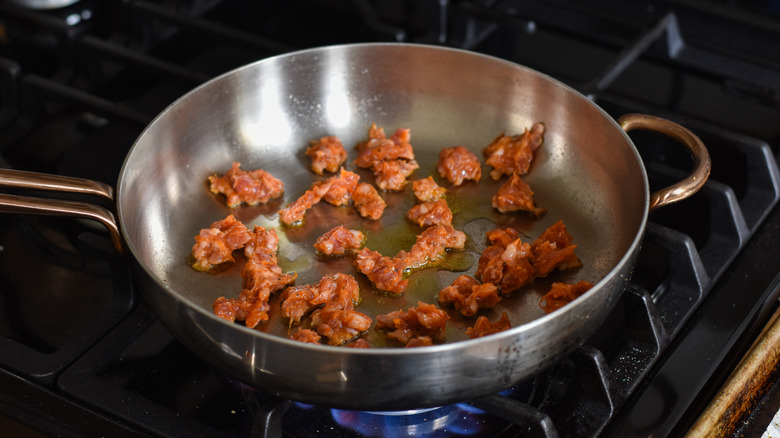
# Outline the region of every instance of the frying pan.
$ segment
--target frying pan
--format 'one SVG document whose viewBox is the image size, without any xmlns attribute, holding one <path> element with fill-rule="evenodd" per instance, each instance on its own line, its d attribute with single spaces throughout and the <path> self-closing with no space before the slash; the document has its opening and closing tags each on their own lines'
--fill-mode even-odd
<svg viewBox="0 0 780 438">
<path fill-rule="evenodd" d="M 115 213 L 97 205 L 2 195 L 2 211 L 69 215 L 99 220 L 109 228 L 115 245 L 133 263 L 143 296 L 170 331 L 198 355 L 240 380 L 279 396 L 332 407 L 369 410 L 395 410 L 431 407 L 498 392 L 537 372 L 577 347 L 595 331 L 626 287 L 641 243 L 649 210 L 688 197 L 704 184 L 710 169 L 709 153 L 695 135 L 671 121 L 640 115 L 626 115 L 616 122 L 594 103 L 562 83 L 530 69 L 492 57 L 449 48 L 404 44 L 358 44 L 311 49 L 270 58 L 239 68 L 203 84 L 171 104 L 142 133 L 129 152 L 118 179 L 116 195 L 106 184 L 14 171 L 2 171 L 0 185 L 81 192 L 115 200 Z M 484 232 L 497 226 L 514 226 L 528 242 L 557 220 L 565 221 L 584 266 L 578 270 L 553 274 L 504 299 L 497 308 L 483 313 L 492 320 L 507 311 L 514 328 L 470 341 L 462 331 L 475 320 L 454 316 L 448 321 L 447 343 L 430 347 L 357 349 L 300 343 L 286 338 L 288 325 L 273 305 L 269 321 L 254 329 L 215 317 L 211 305 L 218 296 L 236 297 L 240 290 L 239 263 L 212 274 L 196 272 L 187 263 L 197 230 L 232 213 L 246 224 L 276 228 L 280 238 L 279 263 L 286 272 L 297 271 L 299 284 L 312 283 L 330 272 L 352 272 L 361 282 L 362 303 L 357 309 L 371 316 L 435 300 L 438 290 L 462 273 L 472 274 L 485 243 Z M 502 181 L 492 182 L 485 167 L 483 180 L 456 188 L 438 181 L 450 190 L 448 200 L 455 213 L 454 226 L 469 235 L 465 251 L 448 254 L 442 267 L 414 272 L 407 293 L 395 297 L 373 290 L 362 275 L 354 272 L 350 258 L 321 259 L 315 255 L 310 242 L 333 226 L 343 223 L 369 234 L 368 246 L 389 256 L 410 247 L 418 230 L 403 217 L 413 201 L 410 191 L 383 194 L 389 206 L 380 222 L 363 221 L 350 208 L 318 205 L 308 212 L 301 228 L 280 227 L 276 211 L 302 194 L 317 178 L 309 169 L 304 151 L 312 139 L 335 134 L 348 146 L 366 138 L 371 122 L 391 132 L 399 127 L 408 128 L 420 168 L 412 178 L 434 175 L 439 150 L 461 144 L 478 154 L 498 133 L 517 134 L 539 120 L 546 125 L 545 139 L 525 180 L 535 190 L 535 202 L 548 210 L 539 220 L 521 213 L 501 214 L 490 207 L 490 198 Z M 692 175 L 674 186 L 651 193 L 641 159 L 626 131 L 650 129 L 678 140 L 694 156 Z M 224 172 L 237 160 L 244 169 L 266 169 L 285 183 L 284 199 L 264 205 L 231 209 L 206 189 L 206 176 Z M 562 309 L 546 315 L 536 303 L 553 280 L 571 282 L 588 279 L 595 287 Z M 383 337 L 371 330 L 368 339 L 381 345 Z M 351 150 L 347 167 L 354 169 L 355 150 Z M 361 180 L 372 181 L 372 175 L 361 172 Z"/>
</svg>

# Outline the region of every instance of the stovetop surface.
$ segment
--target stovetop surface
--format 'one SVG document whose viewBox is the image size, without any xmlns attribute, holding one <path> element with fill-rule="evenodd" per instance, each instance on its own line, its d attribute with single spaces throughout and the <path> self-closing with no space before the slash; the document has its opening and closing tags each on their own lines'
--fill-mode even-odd
<svg viewBox="0 0 780 438">
<path fill-rule="evenodd" d="M 716 2 L 580 2 L 451 1 L 400 2 L 323 0 L 299 3 L 218 1 L 168 2 L 81 2 L 61 10 L 41 12 L 0 5 L 0 19 L 8 38 L 0 47 L 0 157 L 9 167 L 96 179 L 114 185 L 124 156 L 143 127 L 173 100 L 211 77 L 266 56 L 314 46 L 365 41 L 403 41 L 450 45 L 502 57 L 542 71 L 581 90 L 614 117 L 633 111 L 655 114 L 685 125 L 702 138 L 713 156 L 713 172 L 704 189 L 688 201 L 653 212 L 632 283 L 606 325 L 583 348 L 543 374 L 492 397 L 404 416 L 339 411 L 295 403 L 249 388 L 209 366 L 174 340 L 139 298 L 127 265 L 113 253 L 100 227 L 62 218 L 0 215 L 0 364 L 0 408 L 6 415 L 52 434 L 131 436 L 367 436 L 407 434 L 497 436 L 598 434 L 608 436 L 676 435 L 687 428 L 776 305 L 780 267 L 777 157 L 780 119 L 780 13 L 765 2 L 740 2 L 738 7 Z M 663 139 L 632 133 L 655 190 L 687 171 L 690 159 Z"/>
</svg>

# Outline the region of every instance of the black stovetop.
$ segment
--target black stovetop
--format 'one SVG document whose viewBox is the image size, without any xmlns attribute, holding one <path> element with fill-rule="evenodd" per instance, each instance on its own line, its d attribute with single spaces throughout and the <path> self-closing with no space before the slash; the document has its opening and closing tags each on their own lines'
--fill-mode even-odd
<svg viewBox="0 0 780 438">
<path fill-rule="evenodd" d="M 652 212 L 633 281 L 605 325 L 586 345 L 545 372 L 499 394 L 433 410 L 399 415 L 344 411 L 283 400 L 242 384 L 208 365 L 174 339 L 139 298 L 126 263 L 113 253 L 102 230 L 81 221 L 0 214 L 0 410 L 7 418 L 56 436 L 396 436 L 413 434 L 423 436 L 615 436 L 678 435 L 690 425 L 776 306 L 780 265 L 780 181 L 777 163 L 780 129 L 780 12 L 769 2 L 589 2 L 312 0 L 295 2 L 201 1 L 81 1 L 63 8 L 41 11 L 0 3 L 0 165 L 91 178 L 114 185 L 125 154 L 145 125 L 178 96 L 215 75 L 264 57 L 307 47 L 365 41 L 406 41 L 460 47 L 505 58 L 549 74 L 585 93 L 614 117 L 633 111 L 658 115 L 687 126 L 702 138 L 712 154 L 713 172 L 704 189 L 687 201 Z M 663 138 L 632 133 L 655 189 L 678 179 L 690 166 L 690 158 Z"/>
</svg>

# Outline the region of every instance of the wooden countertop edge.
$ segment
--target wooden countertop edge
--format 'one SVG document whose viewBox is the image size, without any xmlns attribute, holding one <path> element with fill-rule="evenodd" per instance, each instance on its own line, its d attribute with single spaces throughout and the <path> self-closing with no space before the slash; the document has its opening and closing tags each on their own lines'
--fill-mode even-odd
<svg viewBox="0 0 780 438">
<path fill-rule="evenodd" d="M 778 309 L 745 356 L 732 373 L 709 405 L 686 434 L 685 438 L 724 437 L 733 434 L 737 425 L 744 418 L 760 399 L 771 385 L 767 381 L 774 377 L 780 358 L 780 309 Z"/>
</svg>

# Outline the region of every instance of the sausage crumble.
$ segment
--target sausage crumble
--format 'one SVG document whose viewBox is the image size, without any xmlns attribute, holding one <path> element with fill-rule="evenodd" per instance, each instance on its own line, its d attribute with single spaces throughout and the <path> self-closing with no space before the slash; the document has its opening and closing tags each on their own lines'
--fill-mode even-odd
<svg viewBox="0 0 780 438">
<path fill-rule="evenodd" d="M 545 128 L 544 124 L 537 122 L 532 125 L 530 129 L 526 129 L 523 134 L 512 136 L 507 136 L 502 133 L 491 142 L 483 151 L 486 160 L 486 164 L 490 165 L 493 169 L 490 174 L 492 179 L 496 180 L 500 179 L 502 175 L 510 175 L 514 173 L 522 175 L 528 172 L 536 150 L 542 145 Z"/>
<path fill-rule="evenodd" d="M 447 249 L 463 249 L 466 241 L 466 234 L 447 225 L 430 227 L 417 236 L 416 242 L 408 252 L 402 250 L 394 257 L 388 257 L 364 247 L 358 251 L 354 264 L 378 289 L 398 294 L 403 293 L 408 284 L 408 280 L 403 278 L 405 272 L 433 265 L 443 257 Z"/>
<path fill-rule="evenodd" d="M 475 279 L 467 275 L 461 275 L 455 279 L 451 285 L 441 290 L 438 295 L 438 300 L 441 305 L 451 305 L 464 316 L 474 316 L 479 309 L 494 308 L 502 298 L 498 294 L 497 285 L 490 283 L 481 283 Z"/>
<path fill-rule="evenodd" d="M 318 238 L 314 245 L 313 245 L 317 252 L 324 255 L 343 255 L 349 252 L 353 252 L 361 248 L 365 242 L 366 236 L 361 232 L 357 230 L 350 230 L 340 224 L 339 226 L 333 228 Z"/>
<path fill-rule="evenodd" d="M 229 261 L 234 261 L 232 254 L 235 250 L 242 248 L 251 238 L 250 232 L 243 223 L 235 219 L 234 215 L 229 215 L 225 219 L 212 223 L 209 228 L 202 229 L 195 238 L 196 243 L 192 246 L 192 255 L 195 260 L 193 268 L 200 271 L 205 271 L 216 265 Z"/>
<path fill-rule="evenodd" d="M 242 289 L 237 299 L 217 298 L 213 304 L 213 308 L 216 315 L 229 321 L 243 321 L 248 328 L 255 328 L 259 323 L 268 319 L 269 301 L 271 294 L 286 287 L 295 281 L 297 273 L 285 274 L 277 264 L 278 238 L 274 230 L 267 230 L 262 227 L 255 227 L 249 244 L 244 247 L 244 254 L 248 259 L 241 271 Z"/>
<path fill-rule="evenodd" d="M 552 284 L 549 292 L 540 299 L 539 304 L 544 310 L 548 314 L 566 305 L 592 288 L 592 284 L 584 280 L 573 284 L 561 283 L 557 282 Z"/>
<path fill-rule="evenodd" d="M 405 312 L 400 310 L 377 316 L 376 329 L 386 331 L 388 339 L 394 340 L 407 347 L 424 346 L 444 342 L 446 323 L 449 318 L 448 314 L 434 305 L 418 301 L 417 307 L 411 307 Z"/>
<path fill-rule="evenodd" d="M 465 180 L 472 180 L 478 183 L 481 177 L 481 164 L 476 155 L 463 146 L 457 146 L 443 149 L 440 153 L 437 168 L 439 175 L 446 179 L 455 186 L 460 186 Z"/>
<path fill-rule="evenodd" d="M 371 169 L 376 177 L 376 184 L 380 189 L 388 191 L 401 191 L 408 182 L 407 179 L 419 166 L 415 160 L 413 149 L 410 143 L 410 129 L 399 128 L 390 138 L 385 137 L 384 129 L 373 124 L 369 127 L 368 139 L 357 144 L 358 156 L 354 163 L 359 167 Z"/>
<path fill-rule="evenodd" d="M 269 173 L 259 169 L 248 172 L 240 169 L 240 163 L 234 161 L 230 170 L 223 176 L 209 176 L 210 191 L 215 194 L 225 194 L 227 206 L 233 208 L 243 203 L 250 205 L 255 205 L 267 202 L 282 195 L 284 190 L 284 184 Z"/>
<path fill-rule="evenodd" d="M 492 199 L 492 206 L 503 213 L 519 211 L 526 211 L 531 212 L 534 216 L 539 217 L 545 213 L 546 209 L 534 206 L 533 192 L 528 184 L 517 174 L 512 174 L 510 178 L 502 185 Z"/>
<path fill-rule="evenodd" d="M 311 167 L 313 172 L 321 176 L 324 171 L 335 173 L 347 159 L 347 153 L 342 143 L 338 137 L 334 136 L 327 136 L 319 139 L 311 141 L 311 145 L 305 152 L 311 159 Z"/>
<path fill-rule="evenodd" d="M 286 225 L 293 226 L 301 224 L 304 216 L 307 210 L 324 199 L 328 203 L 338 206 L 347 204 L 350 200 L 359 180 L 359 176 L 355 173 L 342 168 L 339 175 L 331 177 L 324 181 L 314 183 L 307 191 L 291 204 L 279 211 L 280 220 Z"/>
<path fill-rule="evenodd" d="M 473 339 L 493 334 L 510 329 L 511 327 L 511 323 L 506 313 L 504 311 L 500 318 L 495 322 L 491 323 L 486 316 L 479 316 L 474 325 L 466 330 L 466 335 Z"/>
</svg>

